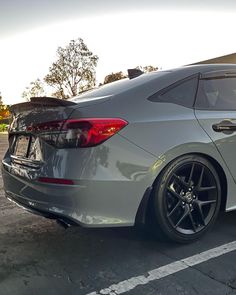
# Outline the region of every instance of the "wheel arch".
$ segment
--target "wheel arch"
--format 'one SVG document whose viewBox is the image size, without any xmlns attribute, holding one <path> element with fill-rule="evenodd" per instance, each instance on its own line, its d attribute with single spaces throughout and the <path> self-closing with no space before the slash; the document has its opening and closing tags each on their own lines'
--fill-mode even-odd
<svg viewBox="0 0 236 295">
<path fill-rule="evenodd" d="M 228 189 L 228 185 L 226 175 L 224 170 L 220 164 L 216 159 L 212 157 L 207 154 L 200 152 L 191 152 L 179 156 L 172 159 L 163 166 L 154 180 L 151 186 L 147 187 L 147 188 L 140 203 L 136 216 L 135 220 L 135 224 L 144 224 L 148 221 L 149 217 L 150 210 L 150 206 L 152 202 L 153 195 L 154 189 L 156 185 L 157 182 L 161 176 L 163 171 L 167 167 L 174 161 L 182 156 L 193 155 L 200 156 L 206 159 L 212 164 L 216 171 L 219 177 L 221 189 L 221 203 L 220 210 L 222 211 L 226 211 L 226 206 Z"/>
</svg>

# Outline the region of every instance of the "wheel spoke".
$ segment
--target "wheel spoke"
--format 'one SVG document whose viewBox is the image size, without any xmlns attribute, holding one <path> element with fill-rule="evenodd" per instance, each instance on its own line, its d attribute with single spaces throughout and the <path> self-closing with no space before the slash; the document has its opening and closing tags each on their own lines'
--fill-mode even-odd
<svg viewBox="0 0 236 295">
<path fill-rule="evenodd" d="M 189 214 L 189 210 L 186 206 L 183 214 L 177 223 L 176 222 L 175 228 L 177 228 L 181 223 Z"/>
<path fill-rule="evenodd" d="M 200 187 L 196 189 L 198 192 L 202 192 L 206 191 L 215 190 L 217 189 L 216 186 L 210 186 L 208 187 Z"/>
<path fill-rule="evenodd" d="M 174 215 L 174 213 L 181 204 L 181 201 L 178 201 L 177 203 L 171 211 L 170 214 L 169 212 L 167 216 L 170 217 L 173 213 Z"/>
<path fill-rule="evenodd" d="M 191 185 L 191 181 L 193 176 L 194 166 L 195 168 L 195 163 L 193 163 L 191 169 L 188 182 L 189 187 Z"/>
<path fill-rule="evenodd" d="M 167 187 L 168 192 L 169 192 L 174 196 L 180 200 L 183 200 L 183 198 L 177 193 L 172 189 L 169 187 Z"/>
<path fill-rule="evenodd" d="M 202 201 L 198 200 L 199 205 L 202 206 L 208 205 L 211 204 L 216 203 L 216 200 L 212 200 Z"/>
<path fill-rule="evenodd" d="M 202 225 L 205 226 L 205 219 L 202 211 L 201 204 L 198 202 L 200 201 L 196 202 L 198 211 L 199 212 Z"/>
<path fill-rule="evenodd" d="M 174 174 L 173 175 L 175 179 L 178 184 L 185 187 L 186 188 L 188 188 L 188 183 L 187 183 L 181 179 L 178 175 Z"/>
<path fill-rule="evenodd" d="M 190 210 L 189 215 L 192 225 L 194 232 L 196 232 L 196 227 L 192 214 Z"/>
<path fill-rule="evenodd" d="M 204 166 L 202 166 L 202 168 L 199 179 L 197 187 L 200 188 L 202 183 L 203 176 L 204 172 Z"/>
</svg>

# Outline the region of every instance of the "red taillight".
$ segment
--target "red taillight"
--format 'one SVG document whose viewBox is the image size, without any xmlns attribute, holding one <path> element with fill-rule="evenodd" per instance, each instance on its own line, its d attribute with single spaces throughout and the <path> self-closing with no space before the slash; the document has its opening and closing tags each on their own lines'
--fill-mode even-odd
<svg viewBox="0 0 236 295">
<path fill-rule="evenodd" d="M 63 121 L 57 121 L 42 123 L 31 127 L 27 130 L 37 133 L 40 133 L 40 137 L 44 139 L 48 143 L 57 147 L 58 148 L 65 148 L 88 147 L 92 147 L 100 144 L 118 132 L 128 124 L 128 122 L 122 119 L 118 118 L 87 118 L 85 119 L 71 119 Z"/>
</svg>

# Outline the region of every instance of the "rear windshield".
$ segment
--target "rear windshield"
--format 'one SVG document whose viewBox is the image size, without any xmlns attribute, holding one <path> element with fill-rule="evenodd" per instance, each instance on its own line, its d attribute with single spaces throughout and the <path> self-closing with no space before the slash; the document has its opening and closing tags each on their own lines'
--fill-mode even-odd
<svg viewBox="0 0 236 295">
<path fill-rule="evenodd" d="M 154 72 L 146 74 L 144 74 L 136 78 L 130 80 L 128 78 L 104 85 L 103 85 L 98 88 L 93 89 L 81 94 L 78 96 L 71 99 L 70 100 L 70 101 L 77 102 L 87 101 L 91 100 L 100 99 L 104 99 L 102 98 L 113 96 L 126 91 L 133 88 L 141 85 L 156 78 L 164 75 L 168 73 L 170 71 L 160 71 L 158 72 Z"/>
</svg>

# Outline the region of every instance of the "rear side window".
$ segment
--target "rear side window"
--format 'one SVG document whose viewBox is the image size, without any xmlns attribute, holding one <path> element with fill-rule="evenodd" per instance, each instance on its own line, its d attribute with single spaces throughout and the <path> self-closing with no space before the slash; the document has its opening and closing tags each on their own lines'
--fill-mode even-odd
<svg viewBox="0 0 236 295">
<path fill-rule="evenodd" d="M 193 76 L 195 77 L 188 78 L 178 82 L 168 87 L 149 97 L 148 100 L 152 101 L 153 102 L 158 102 L 171 103 L 181 105 L 190 108 L 192 108 L 194 103 L 195 98 L 198 84 L 198 76 Z"/>
<path fill-rule="evenodd" d="M 200 80 L 196 103 L 196 108 L 200 109 L 219 110 L 236 110 L 236 77 L 215 77 L 217 78 L 205 79 Z"/>
</svg>

